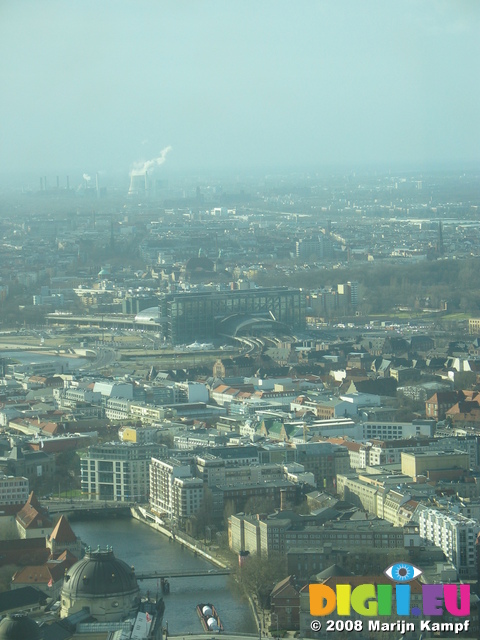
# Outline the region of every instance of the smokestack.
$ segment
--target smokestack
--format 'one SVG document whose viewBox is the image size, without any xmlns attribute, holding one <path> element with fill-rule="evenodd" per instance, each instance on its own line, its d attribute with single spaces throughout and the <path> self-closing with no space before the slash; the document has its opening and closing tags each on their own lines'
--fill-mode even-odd
<svg viewBox="0 0 480 640">
<path fill-rule="evenodd" d="M 67 174 L 66 178 L 66 182 L 67 186 L 66 187 L 68 191 L 70 187 L 69 186 L 69 177 Z"/>
<path fill-rule="evenodd" d="M 146 194 L 148 190 L 148 170 L 161 165 L 165 162 L 167 154 L 172 150 L 171 146 L 168 146 L 161 151 L 159 156 L 150 160 L 138 163 L 136 163 L 130 173 L 130 187 L 128 193 L 130 195 L 134 195 L 144 193 Z"/>
<path fill-rule="evenodd" d="M 145 193 L 146 182 L 146 178 L 145 174 L 132 174 L 130 180 L 130 187 L 127 195 L 140 195 Z"/>
<path fill-rule="evenodd" d="M 45 175 L 44 180 L 44 189 L 46 192 L 47 188 L 47 180 Z"/>
<path fill-rule="evenodd" d="M 96 194 L 98 199 L 100 197 L 99 186 L 99 177 L 97 172 L 96 175 Z"/>
</svg>

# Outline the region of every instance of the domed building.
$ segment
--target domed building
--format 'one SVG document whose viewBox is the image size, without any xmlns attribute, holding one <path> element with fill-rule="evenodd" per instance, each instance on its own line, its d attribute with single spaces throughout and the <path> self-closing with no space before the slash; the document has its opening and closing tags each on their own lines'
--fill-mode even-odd
<svg viewBox="0 0 480 640">
<path fill-rule="evenodd" d="M 158 306 L 156 307 L 150 307 L 145 309 L 141 311 L 136 315 L 134 320 L 136 324 L 158 324 L 160 320 L 160 312 Z"/>
<path fill-rule="evenodd" d="M 27 615 L 22 613 L 17 614 L 8 614 L 0 623 L 0 640 L 41 640 L 43 637 L 42 631 L 36 622 Z"/>
<path fill-rule="evenodd" d="M 126 617 L 132 609 L 138 604 L 140 592 L 133 567 L 128 566 L 125 562 L 116 558 L 111 547 L 105 549 L 87 550 L 84 558 L 72 566 L 66 573 L 61 594 L 61 605 L 60 614 L 62 618 L 77 612 L 84 608 L 88 609 L 91 615 L 100 622 L 119 621 Z"/>
</svg>

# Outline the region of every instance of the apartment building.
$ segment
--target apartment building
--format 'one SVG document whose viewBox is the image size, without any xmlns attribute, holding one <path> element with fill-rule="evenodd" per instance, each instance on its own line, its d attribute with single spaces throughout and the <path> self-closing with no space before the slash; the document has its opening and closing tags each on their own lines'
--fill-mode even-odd
<svg viewBox="0 0 480 640">
<path fill-rule="evenodd" d="M 395 494 L 395 488 L 412 480 L 408 475 L 380 473 L 373 474 L 365 473 L 338 474 L 337 479 L 337 493 L 340 498 L 349 502 L 371 514 L 380 518 L 384 518 L 393 523 L 397 523 L 397 511 L 403 503 L 403 497 L 408 495 L 405 502 L 412 497 L 408 494 Z"/>
<path fill-rule="evenodd" d="M 273 552 L 287 554 L 290 549 L 321 547 L 326 543 L 331 543 L 344 549 L 351 549 L 360 547 L 390 549 L 410 547 L 417 542 L 416 537 L 401 527 L 394 527 L 389 523 L 378 520 L 373 521 L 361 520 L 316 522 L 314 517 L 296 516 L 290 512 L 280 512 L 263 518 L 238 513 L 229 519 L 229 544 L 231 551 L 238 552 L 247 550 L 259 556 L 266 557 Z"/>
<path fill-rule="evenodd" d="M 468 452 L 469 456 L 469 465 L 471 469 L 476 468 L 479 463 L 479 444 L 476 436 L 447 436 L 449 437 L 426 438 L 411 438 L 404 440 L 381 440 L 373 439 L 368 442 L 368 466 L 376 466 L 388 463 L 401 463 L 401 456 L 402 452 L 427 453 L 432 451 L 447 450 L 454 449 L 460 451 Z"/>
<path fill-rule="evenodd" d="M 90 499 L 135 502 L 147 502 L 149 493 L 149 468 L 152 455 L 162 457 L 166 455 L 166 446 L 158 444 L 136 444 L 128 442 L 116 442 L 100 445 L 96 445 L 88 448 L 86 455 L 81 460 L 81 483 L 82 493 L 86 494 Z"/>
<path fill-rule="evenodd" d="M 29 492 L 29 480 L 25 477 L 9 476 L 0 474 L 0 505 L 25 504 L 28 498 Z"/>
<path fill-rule="evenodd" d="M 202 479 L 193 477 L 191 466 L 175 459 L 163 460 L 153 457 L 150 469 L 150 508 L 156 513 L 165 515 L 170 518 L 181 520 L 194 515 L 200 508 L 203 498 L 204 485 Z"/>
<path fill-rule="evenodd" d="M 461 577 L 469 577 L 473 578 L 477 576 L 476 555 L 476 542 L 477 536 L 480 531 L 480 523 L 476 520 L 446 511 L 419 504 L 412 518 L 418 522 L 420 537 L 432 543 L 441 549 L 447 558 L 455 567 Z"/>
<path fill-rule="evenodd" d="M 105 405 L 105 415 L 109 420 L 118 421 L 125 420 L 130 418 L 130 401 L 126 399 L 120 398 L 108 398 Z"/>
<path fill-rule="evenodd" d="M 435 421 L 431 420 L 415 420 L 410 423 L 398 422 L 386 422 L 368 421 L 361 423 L 363 433 L 361 434 L 360 439 L 374 439 L 391 440 L 416 437 L 422 436 L 425 437 L 433 437 L 435 430 Z"/>
<path fill-rule="evenodd" d="M 129 399 L 112 397 L 107 399 L 105 403 L 105 415 L 109 420 L 117 421 L 139 419 L 144 424 L 158 423 L 165 418 L 166 412 L 162 406 L 153 405 L 146 403 L 133 401 Z"/>
<path fill-rule="evenodd" d="M 445 418 L 446 411 L 455 405 L 460 399 L 458 391 L 438 391 L 426 401 L 426 416 L 437 421 L 444 420 Z"/>
<path fill-rule="evenodd" d="M 303 465 L 305 472 L 309 473 L 313 473 L 317 488 L 334 488 L 337 474 L 350 471 L 350 458 L 347 449 L 344 447 L 326 442 L 310 442 L 312 443 L 295 444 L 296 460 L 294 461 Z"/>
</svg>

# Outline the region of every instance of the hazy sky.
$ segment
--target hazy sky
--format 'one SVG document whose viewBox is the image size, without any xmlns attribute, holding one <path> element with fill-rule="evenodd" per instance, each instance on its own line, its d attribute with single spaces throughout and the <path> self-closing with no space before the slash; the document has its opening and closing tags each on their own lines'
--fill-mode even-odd
<svg viewBox="0 0 480 640">
<path fill-rule="evenodd" d="M 33 0 L 0 0 L 0 172 L 59 172 L 74 168 L 90 173 L 98 171 L 129 171 L 136 163 L 156 157 L 171 144 L 163 170 L 314 168 L 337 164 L 362 165 L 374 163 L 420 166 L 432 162 L 472 163 L 480 160 L 480 2 L 474 0 Z"/>
</svg>

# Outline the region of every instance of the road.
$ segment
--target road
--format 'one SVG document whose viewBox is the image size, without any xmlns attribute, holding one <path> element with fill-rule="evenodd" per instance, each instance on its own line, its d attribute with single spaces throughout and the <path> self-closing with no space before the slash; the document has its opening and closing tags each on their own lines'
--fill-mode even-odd
<svg viewBox="0 0 480 640">
<path fill-rule="evenodd" d="M 99 347 L 96 351 L 96 359 L 90 362 L 83 367 L 82 370 L 97 371 L 110 366 L 115 362 L 116 358 L 116 350 L 108 347 Z"/>
<path fill-rule="evenodd" d="M 55 514 L 72 511 L 78 509 L 101 510 L 106 508 L 104 507 L 113 508 L 124 509 L 130 506 L 128 503 L 115 501 L 102 501 L 83 499 L 63 499 L 53 498 L 48 500 L 40 500 L 43 507 L 47 509 L 50 514 Z"/>
</svg>

